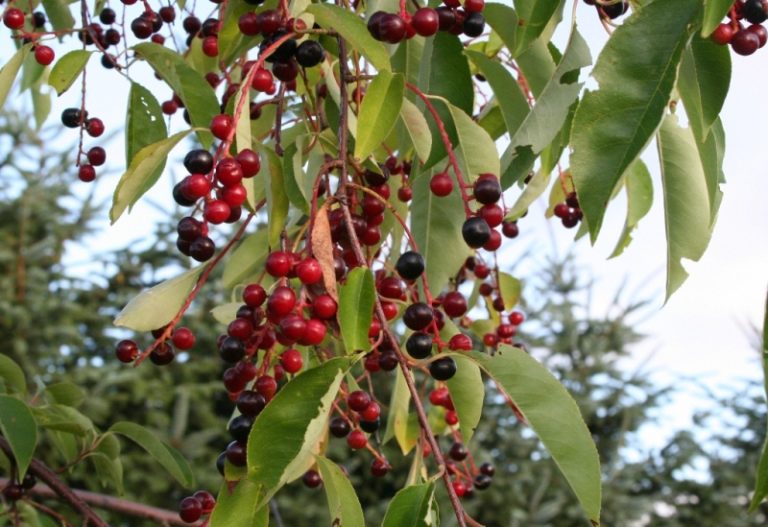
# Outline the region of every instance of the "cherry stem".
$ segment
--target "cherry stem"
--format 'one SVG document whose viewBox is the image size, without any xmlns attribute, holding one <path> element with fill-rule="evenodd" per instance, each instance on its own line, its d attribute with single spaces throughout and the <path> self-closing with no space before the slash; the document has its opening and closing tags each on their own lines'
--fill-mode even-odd
<svg viewBox="0 0 768 527">
<path fill-rule="evenodd" d="M 470 199 L 465 190 L 468 186 L 463 177 L 444 123 L 440 117 L 436 109 L 429 99 L 430 98 L 418 88 L 409 82 L 405 85 L 420 98 L 422 99 L 435 122 L 438 128 L 440 135 L 448 154 L 451 165 L 458 181 L 458 185 L 462 198 L 466 216 L 470 218 L 473 214 L 468 204 Z"/>
<path fill-rule="evenodd" d="M 161 335 L 145 350 L 141 354 L 134 362 L 134 367 L 138 366 L 162 343 L 170 337 L 173 330 L 204 286 L 215 267 L 241 237 L 244 233 L 246 228 L 255 215 L 264 205 L 266 201 L 262 199 L 248 216 L 235 234 L 215 257 L 209 263 L 198 279 L 193 289 L 187 297 L 184 303 L 172 320 L 168 324 Z"/>
</svg>

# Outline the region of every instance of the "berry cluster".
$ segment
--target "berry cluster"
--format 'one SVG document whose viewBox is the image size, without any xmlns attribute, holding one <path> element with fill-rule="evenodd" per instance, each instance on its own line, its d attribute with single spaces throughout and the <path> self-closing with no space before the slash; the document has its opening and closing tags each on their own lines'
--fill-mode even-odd
<svg viewBox="0 0 768 527">
<path fill-rule="evenodd" d="M 36 478 L 32 473 L 27 472 L 20 482 L 15 478 L 10 479 L 7 485 L 2 490 L 2 494 L 5 499 L 11 502 L 17 501 L 23 498 L 27 492 L 33 488 L 38 483 Z"/>
<path fill-rule="evenodd" d="M 580 208 L 578 198 L 575 192 L 571 192 L 567 196 L 565 201 L 557 204 L 554 206 L 553 211 L 554 216 L 560 219 L 564 227 L 568 228 L 572 228 L 579 224 L 583 217 L 582 211 Z"/>
<path fill-rule="evenodd" d="M 369 19 L 367 25 L 369 32 L 375 39 L 392 44 L 396 44 L 417 35 L 427 37 L 435 35 L 439 31 L 444 31 L 456 35 L 463 34 L 470 37 L 479 37 L 483 32 L 486 21 L 482 13 L 485 4 L 484 0 L 466 0 L 463 5 L 457 0 L 443 0 L 444 5 L 437 8 L 425 7 L 419 8 L 412 14 L 405 12 L 397 14 L 380 11 L 374 12 Z"/>
<path fill-rule="evenodd" d="M 104 123 L 101 119 L 94 117 L 89 118 L 87 111 L 76 108 L 66 108 L 61 115 L 61 121 L 64 126 L 70 128 L 78 128 L 84 131 L 92 137 L 99 137 L 104 133 L 105 129 Z M 85 162 L 79 163 L 78 175 L 79 179 L 84 182 L 90 182 L 94 180 L 96 176 L 96 167 L 103 165 L 106 160 L 106 152 L 104 148 L 100 146 L 94 146 L 85 153 Z"/>
<path fill-rule="evenodd" d="M 768 42 L 768 30 L 761 24 L 768 19 L 768 0 L 736 0 L 728 14 L 729 22 L 721 23 L 711 35 L 712 40 L 721 45 L 730 45 L 734 52 L 741 55 L 751 55 Z M 743 22 L 750 23 L 746 27 Z"/>
<path fill-rule="evenodd" d="M 504 210 L 496 203 L 501 199 L 502 189 L 497 177 L 492 174 L 481 174 L 473 185 L 473 198 L 482 205 L 473 216 L 467 219 L 462 227 L 462 234 L 465 241 L 471 248 L 483 248 L 489 251 L 496 251 L 501 245 L 502 240 L 500 232 L 494 229 L 502 224 L 504 217 Z"/>
<path fill-rule="evenodd" d="M 182 521 L 189 523 L 196 523 L 202 516 L 210 514 L 213 510 L 216 504 L 216 499 L 210 492 L 203 490 L 199 490 L 192 495 L 182 499 L 179 505 L 179 515 Z"/>
</svg>

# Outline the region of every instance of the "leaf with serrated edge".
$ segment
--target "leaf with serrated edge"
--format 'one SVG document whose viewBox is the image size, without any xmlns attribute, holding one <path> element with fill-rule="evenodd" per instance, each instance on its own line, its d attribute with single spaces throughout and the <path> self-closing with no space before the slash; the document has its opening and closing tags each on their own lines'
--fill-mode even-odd
<svg viewBox="0 0 768 527">
<path fill-rule="evenodd" d="M 661 168 L 664 197 L 665 221 L 667 244 L 667 281 L 666 300 L 683 284 L 688 275 L 682 264 L 682 258 L 698 262 L 706 249 L 711 236 L 709 199 L 706 178 L 697 151 L 693 134 L 690 128 L 683 128 L 678 125 L 676 117 L 669 115 L 663 121 L 657 136 L 657 141 Z"/>
<path fill-rule="evenodd" d="M 405 83 L 403 75 L 397 74 L 384 70 L 379 72 L 368 87 L 359 112 L 358 121 L 362 126 L 358 125 L 358 133 L 355 143 L 354 156 L 358 159 L 364 159 L 377 149 L 389 134 L 396 122 L 402 106 L 404 97 Z"/>
<path fill-rule="evenodd" d="M 243 478 L 232 488 L 230 483 L 224 481 L 219 492 L 215 506 L 210 519 L 210 527 L 268 527 L 269 521 L 269 508 L 265 506 L 259 506 L 259 500 L 262 495 L 262 486 Z"/>
<path fill-rule="evenodd" d="M 457 366 L 455 375 L 446 382 L 454 406 L 459 419 L 459 424 L 462 441 L 468 445 L 481 418 L 484 398 L 485 388 L 479 367 L 471 360 L 462 354 L 455 353 L 451 354 Z"/>
<path fill-rule="evenodd" d="M 126 171 L 121 177 L 114 192 L 112 206 L 110 210 L 110 220 L 114 224 L 128 207 L 130 212 L 130 208 L 156 183 L 160 175 L 157 168 L 164 164 L 171 150 L 185 137 L 193 130 L 189 129 L 175 134 L 165 139 L 146 146 L 137 152 Z"/>
<path fill-rule="evenodd" d="M 15 460 L 19 479 L 23 478 L 32 457 L 37 444 L 38 437 L 37 424 L 29 408 L 22 401 L 10 396 L 0 395 L 0 430 L 10 446 Z"/>
<path fill-rule="evenodd" d="M 565 52 L 552 77 L 544 88 L 536 103 L 512 137 L 509 145 L 503 154 L 501 159 L 502 187 L 506 189 L 530 171 L 535 159 L 556 137 L 566 120 L 571 106 L 580 93 L 583 83 L 577 82 L 577 77 L 574 73 L 591 64 L 591 56 L 586 42 L 574 26 Z"/>
<path fill-rule="evenodd" d="M 502 344 L 494 356 L 472 351 L 467 355 L 478 364 L 496 383 L 500 390 L 510 398 L 545 446 L 570 485 L 587 515 L 594 525 L 599 525 L 601 497 L 601 473 L 598 453 L 589 430 L 583 420 L 577 404 L 563 386 L 545 367 L 520 348 Z"/>
<path fill-rule="evenodd" d="M 400 114 L 400 118 L 415 150 L 416 154 L 423 163 L 428 159 L 432 148 L 432 138 L 427 120 L 415 104 L 404 98 Z"/>
<path fill-rule="evenodd" d="M 347 354 L 355 353 L 359 350 L 366 351 L 370 349 L 368 334 L 373 315 L 373 308 L 376 294 L 373 276 L 369 269 L 362 267 L 358 267 L 349 272 L 345 283 L 340 287 L 338 307 L 338 320 Z"/>
<path fill-rule="evenodd" d="M 191 488 L 194 484 L 194 477 L 191 469 L 187 462 L 171 447 L 159 440 L 152 432 L 141 426 L 130 422 L 118 422 L 111 426 L 109 430 L 114 433 L 119 434 L 131 440 L 145 450 L 173 476 L 180 484 L 186 488 Z"/>
<path fill-rule="evenodd" d="M 69 89 L 86 66 L 92 52 L 84 50 L 74 50 L 67 53 L 60 58 L 52 68 L 48 78 L 48 84 L 54 88 L 59 96 Z"/>
<path fill-rule="evenodd" d="M 653 200 L 653 185 L 649 171 L 642 160 L 638 159 L 628 168 L 625 174 L 625 185 L 627 196 L 628 208 L 624 227 L 616 246 L 610 257 L 612 258 L 620 255 L 632 240 L 632 233 L 640 221 L 650 210 Z"/>
<path fill-rule="evenodd" d="M 601 88 L 585 94 L 576 112 L 571 133 L 571 170 L 579 198 L 579 202 L 593 242 L 598 235 L 609 199 L 624 172 L 649 142 L 662 119 L 677 75 L 678 63 L 689 36 L 689 24 L 701 11 L 701 0 L 655 0 L 638 9 L 614 31 L 598 58 L 593 74 Z M 637 49 L 643 49 L 643 53 L 633 53 Z"/>
<path fill-rule="evenodd" d="M 397 492 L 388 505 L 381 527 L 428 527 L 427 519 L 434 493 L 434 483 L 423 483 L 425 484 L 415 485 L 404 488 Z"/>
<path fill-rule="evenodd" d="M 341 527 L 364 527 L 365 523 L 362 508 L 353 486 L 348 477 L 336 464 L 324 457 L 317 455 L 316 460 L 326 494 L 331 518 L 331 524 Z"/>
<path fill-rule="evenodd" d="M 138 331 L 150 331 L 161 327 L 170 322 L 182 306 L 197 282 L 199 276 L 208 265 L 201 265 L 144 291 L 132 299 L 115 318 L 114 322 L 115 326 L 126 327 Z"/>
<path fill-rule="evenodd" d="M 247 451 L 248 480 L 261 486 L 263 495 L 259 503 L 265 503 L 284 484 L 301 476 L 311 462 L 314 448 L 319 442 L 326 430 L 331 405 L 337 394 L 343 377 L 351 362 L 349 358 L 334 358 L 298 375 L 280 390 L 255 420 L 248 439 Z"/>
</svg>

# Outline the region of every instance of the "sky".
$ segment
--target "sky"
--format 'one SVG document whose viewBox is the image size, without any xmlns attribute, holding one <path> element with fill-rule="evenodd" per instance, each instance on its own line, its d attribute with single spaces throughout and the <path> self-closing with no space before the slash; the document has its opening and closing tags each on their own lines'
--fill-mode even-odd
<svg viewBox="0 0 768 527">
<path fill-rule="evenodd" d="M 761 323 L 768 280 L 768 169 L 765 164 L 765 125 L 768 115 L 765 92 L 768 81 L 768 47 L 747 58 L 733 55 L 733 72 L 730 92 L 722 113 L 727 143 L 724 168 L 727 180 L 718 221 L 708 250 L 699 263 L 686 262 L 690 277 L 664 306 L 666 247 L 661 196 L 657 189 L 653 207 L 635 232 L 633 242 L 621 257 L 607 261 L 623 225 L 625 209 L 621 198 L 610 208 L 598 243 L 592 248 L 586 239 L 573 243 L 573 231 L 562 228 L 557 221 L 544 219 L 544 203 L 533 204 L 529 216 L 521 226 L 520 248 L 546 254 L 574 252 L 581 266 L 594 276 L 596 284 L 593 309 L 598 313 L 605 308 L 618 287 L 625 282 L 626 297 L 653 300 L 639 329 L 650 337 L 638 347 L 627 368 L 645 367 L 659 382 L 683 385 L 684 390 L 659 416 L 663 426 L 646 432 L 649 443 L 660 445 L 671 430 L 687 426 L 693 410 L 707 404 L 702 391 L 694 386 L 694 380 L 709 387 L 744 386 L 746 379 L 761 379 L 762 371 L 747 328 Z M 105 210 L 103 229 L 85 246 L 70 246 L 66 260 L 86 271 L 94 248 L 122 247 L 151 233 L 151 221 L 162 213 L 148 202 L 169 202 L 171 185 L 165 177 L 133 211 L 109 228 Z M 86 102 L 92 116 L 101 117 L 107 125 L 107 134 L 114 132 L 124 117 L 123 102 L 127 97 L 128 82 L 115 82 L 115 76 L 104 71 L 94 57 L 88 71 L 89 94 Z M 96 194 L 107 203 L 118 177 L 116 171 L 124 165 L 121 136 L 114 139 L 108 149 L 108 161 L 114 172 L 97 180 Z M 578 18 L 580 29 L 596 52 L 606 35 L 590 8 L 580 4 Z M 75 87 L 55 102 L 49 123 L 56 121 L 62 108 L 79 105 L 79 90 Z M 170 90 L 153 79 L 148 79 L 159 101 L 169 98 Z M 656 181 L 660 178 L 652 145 L 645 157 Z M 4 38 L 0 44 L 0 64 L 8 60 L 11 50 Z M 62 144 L 70 144 L 76 140 L 75 131 L 62 131 Z M 73 169 L 73 184 L 87 192 L 91 188 L 79 182 Z M 86 147 L 102 143 L 88 138 Z"/>
</svg>

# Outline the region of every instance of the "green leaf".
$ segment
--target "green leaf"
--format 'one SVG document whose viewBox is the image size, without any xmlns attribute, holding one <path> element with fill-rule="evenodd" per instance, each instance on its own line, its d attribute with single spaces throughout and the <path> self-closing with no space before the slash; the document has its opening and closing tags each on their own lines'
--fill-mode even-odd
<svg viewBox="0 0 768 527">
<path fill-rule="evenodd" d="M 680 0 L 673 2 L 655 0 L 639 9 L 614 31 L 599 57 L 593 73 L 600 86 L 599 90 L 586 93 L 576 112 L 571 135 L 571 170 L 581 206 L 593 241 L 597 238 L 608 202 L 623 173 L 645 147 L 661 121 L 673 87 L 681 55 L 689 36 L 689 26 L 701 9 L 700 0 Z"/>
<path fill-rule="evenodd" d="M 573 490 L 588 517 L 595 525 L 599 525 L 599 518 L 601 502 L 601 475 L 598 453 L 588 429 L 573 398 L 551 373 L 525 351 L 509 345 L 501 345 L 495 355 L 491 356 L 477 352 L 470 352 L 469 356 L 495 381 L 500 390 L 510 397 L 547 449 Z"/>
<path fill-rule="evenodd" d="M 500 166 L 499 157 L 494 141 L 486 131 L 462 110 L 453 105 L 447 104 L 456 130 L 457 138 L 456 155 L 466 181 L 473 181 L 479 174 L 490 173 L 498 177 L 500 173 Z"/>
<path fill-rule="evenodd" d="M 259 500 L 261 493 L 261 486 L 244 478 L 239 481 L 233 489 L 227 481 L 222 484 L 210 521 L 210 527 L 269 527 L 269 508 L 265 506 L 259 506 Z"/>
<path fill-rule="evenodd" d="M 398 491 L 390 502 L 381 525 L 381 527 L 429 527 L 432 523 L 427 523 L 434 493 L 434 483 L 425 483 L 423 484 L 410 486 Z"/>
<path fill-rule="evenodd" d="M 65 0 L 41 0 L 49 20 L 54 30 L 66 30 L 74 28 L 75 20 L 71 13 L 69 3 Z"/>
<path fill-rule="evenodd" d="M 264 155 L 269 173 L 265 180 L 265 187 L 268 223 L 268 234 L 269 246 L 274 247 L 279 244 L 282 231 L 285 226 L 289 208 L 289 201 L 285 189 L 283 178 L 283 173 L 281 160 L 273 150 L 265 147 L 261 149 Z"/>
<path fill-rule="evenodd" d="M 704 7 L 703 22 L 701 32 L 701 37 L 708 37 L 717 27 L 723 20 L 733 5 L 733 1 L 729 0 L 704 0 Z"/>
<path fill-rule="evenodd" d="M 126 171 L 121 177 L 116 187 L 110 212 L 110 220 L 114 224 L 128 207 L 129 211 L 133 206 L 158 180 L 166 160 L 173 148 L 193 130 L 189 129 L 175 134 L 167 138 L 144 147 L 135 154 Z"/>
<path fill-rule="evenodd" d="M 224 287 L 228 288 L 232 288 L 257 272 L 264 263 L 269 252 L 268 237 L 268 233 L 267 229 L 260 228 L 256 232 L 249 235 L 244 239 L 240 243 L 234 251 L 230 255 L 224 268 L 222 280 Z"/>
<path fill-rule="evenodd" d="M 400 118 L 417 155 L 422 162 L 426 162 L 429 157 L 432 146 L 432 138 L 427 120 L 417 106 L 407 99 L 403 99 L 403 103 L 400 112 Z"/>
<path fill-rule="evenodd" d="M 24 373 L 20 366 L 7 355 L 0 354 L 0 376 L 4 383 L 6 392 L 10 389 L 22 395 L 26 395 L 27 391 L 27 386 Z"/>
<path fill-rule="evenodd" d="M 520 298 L 522 286 L 520 280 L 504 272 L 499 272 L 498 278 L 500 294 L 506 309 L 510 309 L 518 303 Z"/>
<path fill-rule="evenodd" d="M 403 75 L 384 70 L 379 72 L 368 87 L 358 115 L 358 127 L 354 155 L 358 159 L 365 159 L 378 148 L 392 130 L 403 105 L 405 85 L 405 81 Z"/>
<path fill-rule="evenodd" d="M 117 490 L 118 495 L 124 494 L 123 477 L 123 467 L 120 458 L 112 459 L 100 452 L 93 452 L 87 456 L 93 464 L 98 478 L 101 485 L 105 487 L 110 484 Z"/>
<path fill-rule="evenodd" d="M 28 53 L 29 53 L 30 45 L 25 45 L 17 50 L 15 54 L 11 58 L 0 70 L 0 108 L 4 105 L 5 101 L 13 86 L 16 77 Z"/>
<path fill-rule="evenodd" d="M 389 55 L 384 45 L 371 36 L 364 21 L 358 16 L 349 10 L 332 5 L 324 4 L 313 4 L 307 8 L 307 12 L 315 16 L 316 22 L 322 27 L 335 29 L 348 43 L 351 47 L 362 54 L 378 71 L 391 69 Z"/>
<path fill-rule="evenodd" d="M 194 476 L 188 463 L 175 450 L 158 439 L 152 432 L 137 424 L 129 422 L 119 422 L 112 425 L 108 431 L 119 434 L 131 440 L 146 451 L 171 475 L 185 488 L 191 488 L 194 484 Z"/>
<path fill-rule="evenodd" d="M 695 35 L 683 53 L 678 79 L 678 89 L 691 125 L 697 138 L 701 140 L 707 137 L 710 128 L 717 118 L 722 108 L 729 88 L 731 75 L 731 65 L 730 52 L 727 46 L 718 45 L 710 39 L 705 39 Z"/>
<path fill-rule="evenodd" d="M 418 86 L 426 94 L 443 98 L 469 115 L 473 113 L 474 91 L 469 63 L 463 53 L 463 46 L 457 37 L 440 32 L 425 42 Z M 425 171 L 446 157 L 447 152 L 431 113 L 427 119 L 432 137 L 432 150 L 429 158 L 424 167 Z M 456 144 L 456 134 L 448 108 L 441 104 L 436 104 L 435 107 L 441 119 L 446 125 L 447 132 L 452 144 Z M 424 113 L 428 112 L 420 100 L 417 105 Z"/>
<path fill-rule="evenodd" d="M 710 207 L 706 176 L 701 165 L 692 130 L 688 128 L 680 128 L 675 116 L 667 116 L 662 123 L 657 138 L 663 185 L 667 244 L 667 300 L 682 284 L 688 275 L 682 264 L 682 258 L 698 261 L 708 246 L 711 234 Z"/>
<path fill-rule="evenodd" d="M 510 52 L 516 48 L 517 38 L 517 32 L 519 23 L 517 14 L 513 8 L 507 5 L 496 3 L 486 3 L 483 11 L 486 21 L 507 47 Z"/>
<path fill-rule="evenodd" d="M 249 435 L 247 448 L 248 462 L 248 479 L 262 486 L 263 497 L 260 502 L 265 502 L 284 484 L 301 476 L 311 465 L 314 451 L 326 430 L 331 405 L 337 394 L 344 375 L 351 362 L 346 358 L 334 358 L 314 368 L 304 371 L 284 386 L 256 419 Z"/>
<path fill-rule="evenodd" d="M 395 382 L 391 396 L 385 432 L 382 442 L 387 443 L 391 438 L 395 438 L 402 451 L 403 455 L 407 455 L 416 444 L 416 440 L 411 440 L 408 433 L 409 405 L 411 397 L 406 382 L 405 378 L 400 368 L 397 368 L 395 374 Z"/>
<path fill-rule="evenodd" d="M 303 212 L 308 215 L 310 211 L 311 198 L 314 181 L 307 172 L 306 167 L 306 161 L 304 157 L 308 135 L 300 135 L 285 148 L 282 161 L 283 165 L 283 181 L 286 194 L 290 203 Z"/>
<path fill-rule="evenodd" d="M 610 257 L 612 258 L 620 255 L 632 240 L 632 233 L 640 221 L 650 210 L 653 200 L 653 185 L 650 173 L 642 160 L 638 159 L 627 169 L 624 175 L 628 206 L 626 221 L 621 235 L 613 252 Z"/>
<path fill-rule="evenodd" d="M 373 315 L 373 308 L 375 301 L 376 293 L 373 276 L 370 270 L 364 267 L 358 267 L 349 272 L 345 283 L 339 287 L 338 320 L 346 352 L 351 354 L 361 350 L 366 351 L 370 349 L 368 334 Z"/>
<path fill-rule="evenodd" d="M 150 91 L 137 83 L 132 83 L 129 94 L 126 121 L 125 136 L 126 162 L 130 164 L 136 155 L 142 148 L 163 140 L 167 137 L 167 130 L 161 107 Z M 147 179 L 153 182 L 159 178 L 165 166 L 165 160 L 163 158 Z"/>
<path fill-rule="evenodd" d="M 326 494 L 332 525 L 340 527 L 364 527 L 365 523 L 362 509 L 359 500 L 347 475 L 336 464 L 324 457 L 318 456 L 316 460 Z"/>
<path fill-rule="evenodd" d="M 459 353 L 451 354 L 457 366 L 456 374 L 446 382 L 449 391 L 458 417 L 462 440 L 465 445 L 469 443 L 480 420 L 482 413 L 485 389 L 480 370 L 474 361 Z"/>
<path fill-rule="evenodd" d="M 48 385 L 45 389 L 46 394 L 51 397 L 52 401 L 59 404 L 72 407 L 77 407 L 86 399 L 86 395 L 83 389 L 71 382 L 62 382 Z"/>
<path fill-rule="evenodd" d="M 710 206 L 710 226 L 714 225 L 722 198 L 722 193 L 720 184 L 725 182 L 723 167 L 725 148 L 725 140 L 724 131 L 719 117 L 711 128 L 706 140 L 702 141 L 697 139 L 696 144 L 706 179 Z M 694 128 L 694 137 L 696 136 L 696 132 Z"/>
<path fill-rule="evenodd" d="M 208 265 L 201 265 L 144 291 L 132 299 L 115 318 L 114 322 L 115 326 L 126 327 L 138 331 L 150 331 L 163 326 L 170 322 L 181 308 L 197 282 L 199 276 Z"/>
<path fill-rule="evenodd" d="M 48 91 L 42 92 L 40 85 L 35 85 L 31 91 L 31 95 L 36 126 L 39 131 L 50 114 L 52 106 L 52 95 Z"/>
<path fill-rule="evenodd" d="M 243 110 L 240 115 L 235 124 L 236 128 L 235 135 L 235 140 L 238 153 L 245 149 L 250 149 L 252 146 L 251 124 L 250 113 L 248 103 L 248 99 L 250 96 L 250 88 L 246 85 L 241 85 L 237 92 L 235 100 L 235 109 L 239 106 L 241 99 L 246 98 L 244 103 Z"/>
<path fill-rule="evenodd" d="M 49 430 L 56 430 L 83 437 L 94 431 L 94 426 L 91 420 L 73 407 L 60 404 L 50 404 L 45 406 L 32 408 L 32 410 L 39 427 Z"/>
<path fill-rule="evenodd" d="M 515 35 L 515 47 L 510 49 L 513 57 L 516 57 L 529 46 L 533 41 L 539 37 L 546 27 L 549 22 L 558 10 L 562 0 L 515 0 L 515 4 L 517 19 L 517 27 Z"/>
<path fill-rule="evenodd" d="M 591 56 L 587 44 L 574 26 L 565 52 L 552 77 L 538 97 L 536 103 L 512 137 L 509 145 L 502 156 L 502 187 L 506 189 L 527 174 L 532 167 L 535 159 L 557 136 L 567 119 L 571 106 L 580 93 L 583 83 L 578 83 L 578 73 L 580 69 L 591 64 Z"/>
<path fill-rule="evenodd" d="M 205 148 L 209 148 L 212 143 L 212 136 L 208 129 L 213 117 L 220 113 L 219 103 L 214 91 L 202 75 L 189 66 L 177 52 L 150 42 L 137 44 L 133 48 L 137 55 L 146 60 L 156 72 L 171 88 L 181 99 L 189 113 L 191 122 L 194 127 L 201 128 L 197 132 L 198 138 Z"/>
<path fill-rule="evenodd" d="M 18 477 L 22 479 L 31 460 L 37 444 L 38 434 L 36 422 L 29 408 L 20 400 L 10 396 L 0 395 L 0 431 L 9 444 L 14 456 L 19 473 Z"/>
<path fill-rule="evenodd" d="M 457 212 L 463 209 L 463 203 L 457 187 L 447 197 L 437 197 L 430 190 L 428 172 L 413 180 L 413 193 L 411 223 L 411 230 L 418 248 L 425 260 L 426 266 L 425 274 L 431 291 L 436 294 L 443 289 L 449 280 L 471 252 L 462 237 L 461 230 L 465 217 Z"/>
<path fill-rule="evenodd" d="M 556 67 L 555 61 L 549 47 L 550 43 L 548 38 L 542 37 L 532 43 L 530 47 L 516 59 L 516 61 L 522 73 L 533 96 L 538 99 L 543 90 L 553 77 Z"/>
<path fill-rule="evenodd" d="M 527 100 L 519 85 L 508 70 L 498 61 L 490 59 L 480 52 L 466 50 L 465 53 L 479 69 L 491 87 L 503 116 L 507 131 L 513 136 L 530 111 Z"/>
<path fill-rule="evenodd" d="M 92 52 L 84 50 L 74 50 L 67 53 L 59 59 L 53 67 L 48 78 L 48 84 L 54 88 L 59 96 L 69 89 L 82 72 L 87 64 Z"/>
</svg>

